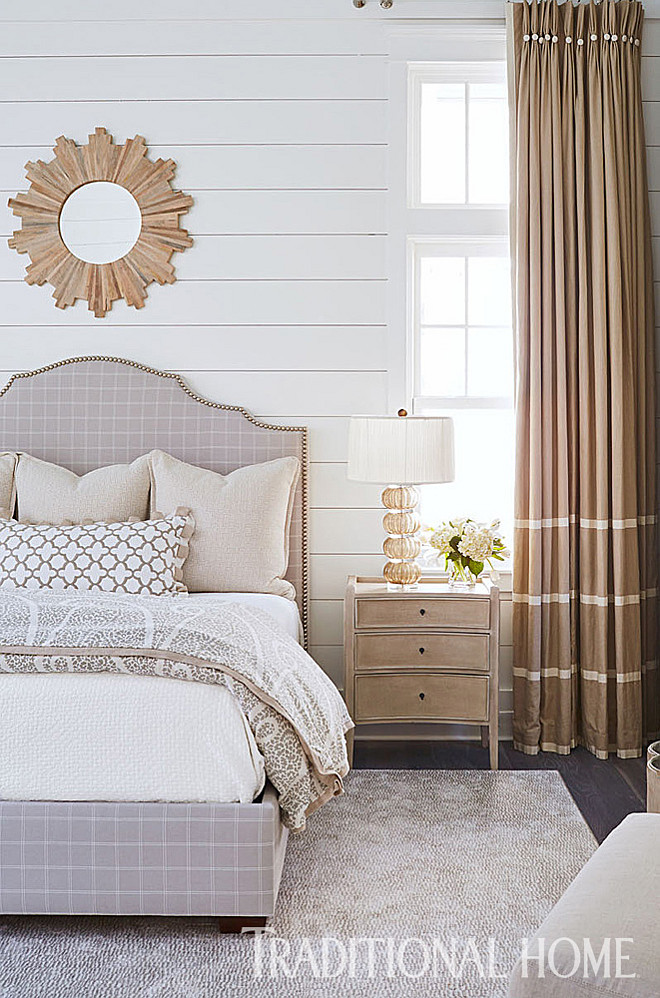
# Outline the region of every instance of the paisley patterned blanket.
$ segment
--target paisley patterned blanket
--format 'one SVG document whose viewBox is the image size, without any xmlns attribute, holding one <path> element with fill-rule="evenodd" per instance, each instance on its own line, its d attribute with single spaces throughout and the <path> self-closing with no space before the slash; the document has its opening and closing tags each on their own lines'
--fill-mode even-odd
<svg viewBox="0 0 660 998">
<path fill-rule="evenodd" d="M 264 612 L 236 604 L 201 604 L 184 595 L 163 597 L 20 590 L 0 592 L 0 673 L 69 672 L 113 672 L 154 676 L 226 686 L 234 694 L 248 720 L 264 759 L 267 775 L 278 793 L 284 823 L 293 830 L 304 829 L 307 816 L 341 790 L 348 767 L 344 734 L 353 726 L 338 690 L 311 657 Z"/>
</svg>

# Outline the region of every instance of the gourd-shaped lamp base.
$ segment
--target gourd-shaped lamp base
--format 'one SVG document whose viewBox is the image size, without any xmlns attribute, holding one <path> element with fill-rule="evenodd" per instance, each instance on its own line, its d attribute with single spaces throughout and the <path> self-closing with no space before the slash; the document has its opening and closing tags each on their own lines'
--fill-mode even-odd
<svg viewBox="0 0 660 998">
<path fill-rule="evenodd" d="M 416 588 L 423 572 L 416 560 L 421 550 L 421 544 L 417 535 L 420 527 L 420 520 L 416 513 L 419 497 L 418 490 L 412 486 L 399 485 L 385 487 L 381 497 L 383 505 L 387 511 L 383 518 L 383 526 L 388 535 L 383 544 L 383 551 L 389 559 L 382 572 L 390 589 L 412 589 Z"/>
</svg>

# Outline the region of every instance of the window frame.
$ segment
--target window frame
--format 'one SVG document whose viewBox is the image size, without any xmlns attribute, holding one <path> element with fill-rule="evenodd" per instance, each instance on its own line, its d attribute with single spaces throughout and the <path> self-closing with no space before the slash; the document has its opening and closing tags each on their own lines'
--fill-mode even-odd
<svg viewBox="0 0 660 998">
<path fill-rule="evenodd" d="M 407 368 L 412 379 L 410 395 L 413 401 L 413 412 L 446 409 L 480 409 L 484 410 L 501 409 L 508 410 L 513 408 L 514 400 L 513 395 L 493 396 L 477 396 L 466 394 L 459 396 L 433 396 L 423 395 L 420 388 L 421 382 L 420 343 L 422 326 L 421 321 L 420 258 L 432 256 L 459 256 L 472 257 L 477 256 L 510 258 L 508 238 L 501 236 L 447 236 L 408 237 L 408 264 L 409 314 L 406 340 L 408 348 Z M 511 347 L 513 363 L 513 337 Z"/>
<path fill-rule="evenodd" d="M 504 210 L 508 212 L 509 206 L 507 202 L 486 202 L 472 203 L 468 200 L 462 203 L 450 202 L 426 202 L 421 199 L 421 103 L 422 86 L 426 83 L 460 83 L 468 86 L 472 83 L 499 83 L 506 86 L 506 62 L 495 60 L 473 61 L 408 62 L 407 98 L 407 208 L 429 210 L 440 208 L 462 211 L 482 211 L 486 209 Z M 466 113 L 465 154 L 465 172 L 466 192 L 469 192 L 468 150 L 469 146 L 469 117 Z"/>
<path fill-rule="evenodd" d="M 405 383 L 407 396 L 411 399 L 413 412 L 446 409 L 513 409 L 513 396 L 478 397 L 466 395 L 455 397 L 423 396 L 420 391 L 420 330 L 419 259 L 421 255 L 509 256 L 509 203 L 430 203 L 421 201 L 421 104 L 422 86 L 426 83 L 507 83 L 506 55 L 503 44 L 498 56 L 476 60 L 472 59 L 407 60 L 405 64 L 406 93 L 405 98 L 406 129 L 405 170 L 405 208 L 398 217 L 405 230 L 405 308 L 406 320 Z M 467 185 L 469 129 L 466 129 L 466 193 Z M 497 44 L 498 36 L 493 32 L 493 43 Z"/>
</svg>

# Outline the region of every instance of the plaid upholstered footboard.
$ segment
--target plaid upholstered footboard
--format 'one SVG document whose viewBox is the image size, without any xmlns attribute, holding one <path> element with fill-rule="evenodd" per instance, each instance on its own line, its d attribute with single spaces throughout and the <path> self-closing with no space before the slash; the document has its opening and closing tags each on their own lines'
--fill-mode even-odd
<svg viewBox="0 0 660 998">
<path fill-rule="evenodd" d="M 0 913 L 52 914 L 195 915 L 258 918 L 274 913 L 288 833 L 282 824 L 274 790 L 268 785 L 260 803 L 242 804 L 65 802 L 0 801 Z"/>
</svg>

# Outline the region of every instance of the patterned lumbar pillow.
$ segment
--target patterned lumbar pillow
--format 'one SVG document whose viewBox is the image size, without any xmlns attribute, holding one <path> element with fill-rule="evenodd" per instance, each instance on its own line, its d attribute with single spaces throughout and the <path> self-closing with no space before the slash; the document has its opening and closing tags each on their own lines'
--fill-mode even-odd
<svg viewBox="0 0 660 998">
<path fill-rule="evenodd" d="M 194 530 L 194 520 L 188 509 L 179 508 L 173 515 L 166 517 L 156 514 L 152 520 L 129 523 L 95 523 L 64 526 L 22 524 L 14 521 L 0 522 L 0 589 L 20 588 L 159 595 L 188 592 L 182 580 L 182 569 L 188 553 L 188 544 Z"/>
</svg>

